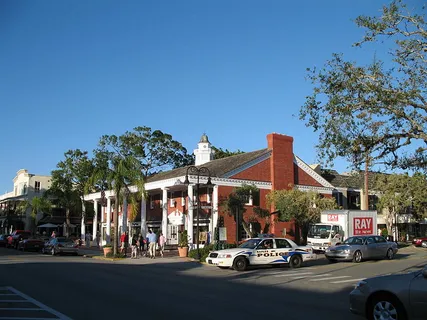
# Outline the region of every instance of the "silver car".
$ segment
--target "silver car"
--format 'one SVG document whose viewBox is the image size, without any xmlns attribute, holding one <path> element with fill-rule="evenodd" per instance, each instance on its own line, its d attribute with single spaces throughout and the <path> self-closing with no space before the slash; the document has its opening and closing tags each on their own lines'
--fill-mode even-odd
<svg viewBox="0 0 427 320">
<path fill-rule="evenodd" d="M 330 262 L 343 261 L 352 261 L 358 263 L 363 260 L 372 259 L 383 259 L 385 258 L 391 260 L 398 251 L 397 244 L 394 242 L 388 242 L 383 236 L 355 236 L 347 239 L 341 244 L 329 247 L 325 252 L 325 256 Z"/>
<path fill-rule="evenodd" d="M 404 274 L 396 274 L 371 278 L 360 281 L 356 287 L 350 294 L 350 311 L 356 314 L 363 315 L 368 319 L 379 320 L 423 320 L 427 319 L 427 265 L 421 270 Z"/>
</svg>

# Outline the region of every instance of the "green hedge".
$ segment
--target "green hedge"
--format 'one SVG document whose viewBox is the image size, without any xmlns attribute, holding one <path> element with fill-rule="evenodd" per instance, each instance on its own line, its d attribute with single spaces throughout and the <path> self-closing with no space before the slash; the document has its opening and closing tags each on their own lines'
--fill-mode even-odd
<svg viewBox="0 0 427 320">
<path fill-rule="evenodd" d="M 207 257 L 208 257 L 210 251 L 214 251 L 215 250 L 215 246 L 214 244 L 210 244 L 206 246 L 203 246 L 205 247 L 199 249 L 201 258 L 200 260 L 201 262 L 205 262 Z M 236 244 L 221 243 L 220 246 L 221 249 L 226 249 L 233 248 L 237 247 Z M 188 255 L 190 258 L 197 259 L 197 249 L 192 249 L 194 250 L 189 251 Z"/>
</svg>

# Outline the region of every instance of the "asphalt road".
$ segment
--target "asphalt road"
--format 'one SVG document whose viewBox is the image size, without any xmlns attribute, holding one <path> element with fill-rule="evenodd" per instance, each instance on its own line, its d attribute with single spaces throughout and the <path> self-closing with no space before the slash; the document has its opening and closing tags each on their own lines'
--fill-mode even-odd
<svg viewBox="0 0 427 320">
<path fill-rule="evenodd" d="M 382 274 L 399 272 L 426 262 L 427 250 L 410 248 L 403 251 L 393 261 L 370 261 L 359 264 L 347 263 L 328 264 L 324 258 L 294 271 L 288 267 L 252 269 L 242 273 L 199 264 L 194 262 L 184 262 L 178 258 L 125 260 L 118 262 L 112 262 L 72 256 L 54 257 L 28 253 L 21 253 L 11 249 L 0 248 L 0 319 L 16 317 L 39 319 L 43 318 L 82 319 L 122 319 L 127 318 L 158 319 L 256 319 L 265 318 L 306 319 L 351 320 L 362 319 L 348 312 L 348 294 L 359 279 Z"/>
</svg>

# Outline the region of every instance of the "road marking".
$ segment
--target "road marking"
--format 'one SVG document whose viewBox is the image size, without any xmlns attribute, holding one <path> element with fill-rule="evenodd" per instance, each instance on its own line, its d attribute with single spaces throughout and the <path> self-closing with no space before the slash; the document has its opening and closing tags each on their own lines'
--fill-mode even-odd
<svg viewBox="0 0 427 320">
<path fill-rule="evenodd" d="M 29 302 L 33 304 L 39 308 L 0 308 L 0 310 L 9 311 L 44 311 L 50 313 L 58 318 L 43 318 L 43 319 L 49 319 L 70 320 L 72 319 L 55 310 L 49 307 L 29 296 L 23 293 L 12 287 L 0 287 L 0 291 L 8 291 L 13 293 L 7 294 L 2 295 L 13 295 L 18 296 L 22 298 L 21 300 L 0 300 L 0 302 L 7 302 L 11 303 L 22 302 Z M 38 320 L 42 318 L 38 317 L 21 317 L 0 317 L 0 319 L 16 319 L 14 320 L 23 319 L 28 319 L 26 320 L 34 319 Z"/>
<path fill-rule="evenodd" d="M 330 276 L 332 274 L 323 274 L 319 275 L 315 275 L 311 276 L 312 275 L 302 276 L 296 277 L 292 277 L 292 279 L 299 279 L 310 278 L 314 278 L 326 276 Z"/>
<path fill-rule="evenodd" d="M 367 279 L 365 278 L 361 278 L 359 279 L 355 279 L 345 280 L 335 281 L 330 283 L 336 284 L 341 283 L 352 282 L 356 282 Z"/>
<path fill-rule="evenodd" d="M 296 272 L 298 273 L 291 273 L 278 275 L 274 275 L 274 277 L 288 277 L 295 276 L 306 275 L 313 274 L 313 272 L 308 272 L 302 273 Z"/>
<path fill-rule="evenodd" d="M 308 281 L 323 281 L 336 279 L 343 278 L 347 278 L 351 276 L 338 276 L 336 277 L 330 277 L 318 279 L 313 279 Z"/>
</svg>

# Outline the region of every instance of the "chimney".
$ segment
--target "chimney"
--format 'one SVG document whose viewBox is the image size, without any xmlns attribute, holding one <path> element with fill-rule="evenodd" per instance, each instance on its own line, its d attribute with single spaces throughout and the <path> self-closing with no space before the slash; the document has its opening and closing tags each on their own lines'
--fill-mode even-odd
<svg viewBox="0 0 427 320">
<path fill-rule="evenodd" d="M 271 174 L 272 190 L 289 189 L 289 184 L 295 184 L 294 171 L 294 165 L 293 142 L 293 137 L 288 136 L 276 133 L 267 134 L 268 149 L 272 150 L 272 154 L 270 160 L 270 170 Z"/>
</svg>

